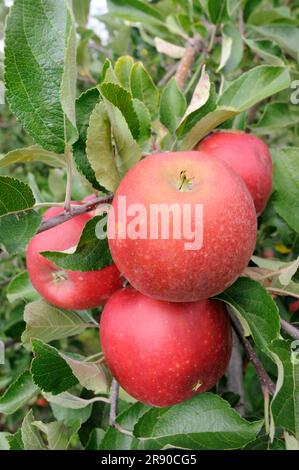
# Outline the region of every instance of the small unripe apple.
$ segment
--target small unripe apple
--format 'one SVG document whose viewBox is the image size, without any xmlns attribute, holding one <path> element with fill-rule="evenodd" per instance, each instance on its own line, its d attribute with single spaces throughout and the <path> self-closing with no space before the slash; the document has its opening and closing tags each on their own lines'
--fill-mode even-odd
<svg viewBox="0 0 299 470">
<path fill-rule="evenodd" d="M 141 402 L 154 406 L 166 406 L 173 405 L 212 388 L 225 372 L 231 353 L 231 329 L 230 322 L 223 303 L 215 300 L 205 300 L 197 302 L 178 303 L 159 301 L 145 296 L 130 287 L 118 291 L 107 301 L 102 314 L 100 328 L 101 345 L 108 365 L 113 375 L 126 392 Z"/>
<path fill-rule="evenodd" d="M 252 199 L 241 178 L 224 163 L 201 152 L 192 151 L 155 154 L 146 157 L 128 171 L 118 187 L 113 202 L 113 211 L 109 212 L 108 225 L 109 245 L 113 259 L 120 271 L 133 287 L 144 294 L 160 300 L 179 302 L 195 301 L 214 296 L 232 284 L 247 266 L 255 246 L 256 236 L 256 213 Z M 174 203 L 182 215 L 188 207 L 190 217 L 186 217 L 192 229 L 187 237 L 183 228 L 187 228 L 183 215 L 179 216 L 182 227 L 178 227 L 177 221 L 172 213 L 162 215 L 157 223 L 151 216 L 154 208 L 161 206 L 171 208 Z M 130 236 L 136 203 L 143 208 L 137 230 L 142 226 L 146 230 L 145 236 Z M 162 235 L 162 224 L 169 221 L 169 238 Z M 202 220 L 197 224 L 199 217 L 195 210 L 202 207 Z M 120 210 L 123 200 L 132 212 Z M 173 229 L 175 226 L 179 229 L 177 234 Z M 156 237 L 151 234 L 157 229 Z M 118 228 L 113 233 L 112 227 Z"/>
<path fill-rule="evenodd" d="M 119 272 L 115 265 L 113 264 L 100 270 L 84 272 L 82 271 L 71 271 L 63 269 L 57 266 L 52 262 L 41 255 L 40 252 L 47 251 L 64 251 L 77 245 L 84 226 L 92 217 L 88 214 L 82 214 L 62 224 L 40 233 L 34 236 L 29 243 L 26 255 L 27 268 L 30 279 L 35 288 L 47 301 L 56 306 L 61 308 L 79 310 L 97 307 L 101 305 L 122 285 Z M 62 208 L 53 207 L 47 210 L 44 215 L 44 220 L 47 220 L 63 212 Z"/>
<path fill-rule="evenodd" d="M 197 149 L 203 151 L 209 155 L 220 159 L 229 165 L 244 181 L 254 201 L 257 214 L 259 214 L 264 210 L 272 190 L 272 158 L 268 146 L 259 138 L 251 134 L 239 131 L 220 131 L 212 134 L 199 143 Z"/>
</svg>

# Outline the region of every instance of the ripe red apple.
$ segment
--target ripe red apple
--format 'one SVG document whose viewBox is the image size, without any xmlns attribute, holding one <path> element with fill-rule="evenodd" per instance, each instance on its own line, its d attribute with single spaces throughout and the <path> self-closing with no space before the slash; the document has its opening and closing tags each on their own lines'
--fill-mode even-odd
<svg viewBox="0 0 299 470">
<path fill-rule="evenodd" d="M 144 294 L 160 300 L 179 302 L 196 301 L 216 295 L 232 284 L 247 265 L 254 249 L 256 237 L 256 213 L 252 199 L 241 178 L 236 174 L 223 162 L 200 152 L 193 151 L 156 154 L 150 155 L 131 168 L 122 180 L 116 192 L 113 203 L 113 211 L 109 211 L 108 228 L 109 245 L 113 259 L 120 271 L 132 286 Z M 192 229 L 198 239 L 203 232 L 203 246 L 192 250 L 186 248 L 187 237 L 180 231 L 181 238 L 174 238 L 172 230 L 176 219 L 171 213 L 159 219 L 159 234 L 156 239 L 150 238 L 150 231 L 158 225 L 153 223 L 150 216 L 152 205 L 163 203 L 170 207 L 175 202 L 182 211 L 185 203 L 191 207 L 191 221 Z M 140 203 L 147 212 L 141 216 L 139 227 L 146 225 L 147 230 L 147 239 L 123 235 L 130 232 L 134 218 L 119 208 L 125 195 L 127 207 L 134 210 L 133 204 Z M 203 204 L 203 221 L 196 228 L 195 204 Z M 165 240 L 161 235 L 162 224 L 168 218 L 170 229 L 170 238 Z M 114 224 L 116 229 L 113 235 Z"/>
<path fill-rule="evenodd" d="M 264 209 L 272 190 L 272 158 L 268 147 L 262 140 L 255 136 L 241 131 L 220 131 L 212 134 L 199 143 L 197 149 L 205 152 L 209 155 L 220 159 L 229 165 L 242 178 L 253 198 L 257 214 L 260 214 Z"/>
<path fill-rule="evenodd" d="M 60 268 L 38 253 L 45 251 L 63 251 L 75 246 L 78 242 L 83 229 L 85 225 L 91 218 L 89 214 L 83 214 L 51 229 L 36 235 L 32 238 L 29 244 L 26 255 L 27 267 L 30 279 L 34 287 L 47 301 L 60 308 L 78 310 L 96 307 L 104 303 L 111 295 L 114 292 L 121 287 L 121 281 L 119 272 L 114 264 L 97 271 L 84 272 L 78 271 L 70 271 Z M 44 213 L 44 221 L 57 215 L 64 209 L 52 207 Z"/>
<path fill-rule="evenodd" d="M 295 313 L 299 308 L 299 300 L 297 300 L 293 302 L 289 305 L 289 312 L 291 313 Z"/>
<path fill-rule="evenodd" d="M 197 302 L 178 303 L 159 301 L 145 296 L 130 287 L 117 291 L 108 301 L 102 314 L 100 327 L 101 345 L 108 365 L 113 375 L 124 389 L 132 396 L 141 402 L 154 406 L 166 406 L 173 405 L 212 388 L 225 372 L 231 353 L 231 326 L 223 303 L 215 300 L 205 300 Z"/>
</svg>

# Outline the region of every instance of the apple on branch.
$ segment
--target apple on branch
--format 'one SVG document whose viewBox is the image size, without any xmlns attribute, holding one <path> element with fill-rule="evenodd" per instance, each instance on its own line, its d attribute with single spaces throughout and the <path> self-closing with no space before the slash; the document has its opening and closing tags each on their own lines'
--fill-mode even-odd
<svg viewBox="0 0 299 470">
<path fill-rule="evenodd" d="M 266 205 L 272 190 L 272 158 L 268 147 L 263 141 L 254 135 L 239 131 L 219 131 L 212 134 L 199 143 L 197 149 L 206 153 L 212 157 L 215 157 L 225 162 L 242 178 L 253 198 L 257 214 L 261 214 Z"/>
<path fill-rule="evenodd" d="M 251 197 L 242 179 L 227 165 L 220 160 L 200 152 L 173 152 L 149 155 L 129 170 L 121 182 L 116 192 L 108 219 L 108 234 L 110 251 L 113 259 L 120 271 L 132 286 L 144 294 L 160 300 L 179 302 L 196 301 L 216 295 L 231 285 L 247 266 L 255 246 L 257 225 L 255 208 Z M 174 203 L 184 213 L 184 206 L 195 208 L 198 204 L 203 207 L 202 227 L 197 227 L 196 211 L 192 212 L 190 224 L 194 238 L 202 230 L 202 244 L 194 249 L 186 249 L 186 243 L 190 244 L 190 238 L 185 236 L 183 228 L 179 228 L 179 238 L 177 234 L 177 226 L 175 217 L 172 211 L 153 222 L 151 212 L 153 206 L 172 208 Z M 128 235 L 132 220 L 125 211 L 118 210 L 124 197 L 128 208 L 142 206 L 145 210 L 140 221 L 148 230 L 146 237 L 133 237 Z M 158 227 L 166 218 L 169 223 L 169 237 L 164 237 Z M 149 233 L 157 231 L 158 236 L 151 237 Z"/>
<path fill-rule="evenodd" d="M 49 302 L 58 307 L 72 310 L 80 310 L 97 307 L 103 304 L 122 284 L 119 272 L 114 263 L 100 270 L 90 271 L 73 271 L 62 269 L 40 254 L 42 251 L 64 251 L 77 245 L 84 226 L 91 218 L 90 214 L 86 213 L 73 218 L 66 222 L 34 236 L 29 243 L 26 255 L 27 268 L 30 279 L 36 290 Z M 47 220 L 63 212 L 63 208 L 52 207 L 45 212 L 43 220 Z"/>
<path fill-rule="evenodd" d="M 197 302 L 178 303 L 159 301 L 143 295 L 132 288 L 128 287 L 117 291 L 105 305 L 101 318 L 100 331 L 102 348 L 108 365 L 113 375 L 124 389 L 132 396 L 141 402 L 154 406 L 166 406 L 173 405 L 212 388 L 224 374 L 231 354 L 231 327 L 224 303 L 214 300 L 205 300 Z"/>
</svg>

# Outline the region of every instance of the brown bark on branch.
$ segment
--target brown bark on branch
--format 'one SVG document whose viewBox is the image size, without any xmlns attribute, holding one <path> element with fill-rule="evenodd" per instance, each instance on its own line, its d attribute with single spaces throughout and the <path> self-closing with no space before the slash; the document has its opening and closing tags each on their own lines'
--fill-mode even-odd
<svg viewBox="0 0 299 470">
<path fill-rule="evenodd" d="M 228 308 L 229 315 L 234 329 L 240 341 L 241 342 L 248 357 L 254 366 L 258 375 L 264 396 L 269 395 L 269 394 L 274 395 L 275 391 L 275 385 L 269 377 L 260 360 L 256 354 L 251 344 L 247 338 L 245 338 L 243 328 L 240 322 L 231 310 Z"/>
<path fill-rule="evenodd" d="M 73 207 L 70 213 L 65 211 L 58 215 L 54 217 L 43 222 L 42 223 L 38 231 L 40 233 L 50 229 L 63 223 L 75 217 L 94 210 L 98 206 L 102 204 L 110 203 L 113 198 L 113 194 L 107 194 L 107 195 L 96 198 L 81 205 Z"/>
<path fill-rule="evenodd" d="M 196 54 L 199 50 L 200 41 L 198 37 L 194 37 L 187 42 L 186 51 L 179 64 L 175 76 L 178 85 L 182 90 L 184 86 L 189 74 L 196 56 Z"/>
<path fill-rule="evenodd" d="M 110 399 L 110 405 L 109 424 L 110 426 L 115 427 L 116 423 L 117 411 L 118 400 L 119 392 L 119 385 L 117 381 L 113 378 L 111 386 Z"/>
</svg>

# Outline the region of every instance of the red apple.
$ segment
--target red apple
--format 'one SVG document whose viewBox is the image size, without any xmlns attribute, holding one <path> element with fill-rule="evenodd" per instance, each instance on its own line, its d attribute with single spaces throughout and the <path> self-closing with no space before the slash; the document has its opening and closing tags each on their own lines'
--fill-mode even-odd
<svg viewBox="0 0 299 470">
<path fill-rule="evenodd" d="M 83 229 L 85 225 L 91 218 L 89 214 L 83 214 L 51 229 L 36 235 L 32 238 L 29 244 L 26 255 L 27 267 L 30 279 L 34 287 L 47 301 L 60 308 L 78 310 L 96 307 L 104 303 L 122 284 L 118 270 L 114 264 L 97 271 L 84 272 L 78 271 L 70 271 L 60 268 L 38 253 L 45 251 L 63 251 L 75 246 L 78 242 Z M 64 209 L 52 207 L 44 213 L 44 221 L 57 215 Z"/>
<path fill-rule="evenodd" d="M 289 312 L 291 313 L 295 313 L 299 308 L 299 300 L 297 300 L 295 301 L 291 303 L 290 302 L 289 308 Z"/>
<path fill-rule="evenodd" d="M 197 302 L 178 303 L 159 301 L 145 296 L 130 287 L 116 292 L 105 305 L 101 318 L 100 331 L 102 348 L 108 365 L 113 375 L 124 389 L 132 396 L 141 402 L 154 406 L 166 406 L 173 405 L 212 388 L 225 372 L 231 353 L 231 326 L 223 303 L 215 300 L 205 300 Z"/>
<path fill-rule="evenodd" d="M 272 190 L 272 159 L 268 147 L 262 140 L 255 136 L 241 131 L 220 131 L 212 134 L 199 143 L 197 149 L 205 152 L 210 156 L 219 158 L 226 163 L 242 178 L 253 198 L 257 214 L 260 214 L 264 209 Z"/>
<path fill-rule="evenodd" d="M 132 286 L 144 294 L 160 300 L 179 302 L 196 301 L 216 295 L 232 284 L 247 265 L 254 249 L 256 237 L 256 213 L 252 199 L 241 178 L 224 163 L 198 151 L 155 154 L 150 155 L 131 168 L 122 180 L 116 192 L 113 203 L 113 211 L 109 212 L 108 225 L 109 244 L 113 259 L 120 271 Z M 187 237 L 180 231 L 181 238 L 175 238 L 172 230 L 176 219 L 171 213 L 159 219 L 159 231 L 157 239 L 150 237 L 150 230 L 157 228 L 150 216 L 152 205 L 163 203 L 169 207 L 175 202 L 182 211 L 185 204 L 191 207 L 191 226 L 194 233 L 193 240 L 203 234 L 203 246 L 191 250 L 186 248 Z M 125 197 L 127 208 L 134 209 L 133 204 L 140 203 L 147 213 L 141 216 L 139 227 L 144 226 L 148 229 L 147 238 L 131 237 L 130 232 L 134 218 L 120 208 Z M 195 207 L 199 204 L 203 205 L 203 219 L 200 227 L 196 226 Z M 170 237 L 164 240 L 161 235 L 162 219 L 165 223 L 166 217 L 170 227 Z M 116 229 L 113 235 L 114 225 Z"/>
</svg>

